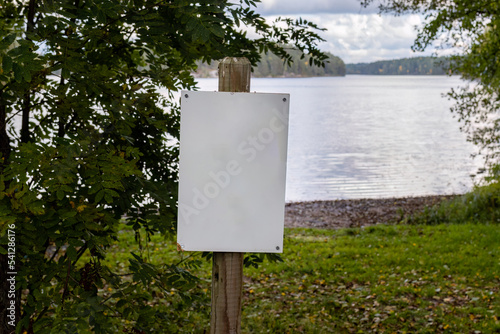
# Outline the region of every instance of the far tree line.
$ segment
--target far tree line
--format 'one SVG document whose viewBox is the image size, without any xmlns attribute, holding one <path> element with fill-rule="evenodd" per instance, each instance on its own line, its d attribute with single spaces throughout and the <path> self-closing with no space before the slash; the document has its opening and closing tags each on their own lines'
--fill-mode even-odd
<svg viewBox="0 0 500 334">
<path fill-rule="evenodd" d="M 449 58 L 445 57 L 418 57 L 388 60 L 369 63 L 345 64 L 341 58 L 330 53 L 326 53 L 329 57 L 327 62 L 324 67 L 309 66 L 307 58 L 300 59 L 300 53 L 297 52 L 293 53 L 293 63 L 289 66 L 282 61 L 279 57 L 271 53 L 263 54 L 259 63 L 253 67 L 253 77 L 304 77 L 327 76 L 344 76 L 348 74 L 379 75 L 444 75 L 448 74 L 449 62 Z M 216 77 L 218 62 L 213 62 L 209 65 L 199 61 L 195 76 L 200 77 Z"/>
<path fill-rule="evenodd" d="M 411 58 L 397 59 L 392 60 L 380 61 L 369 63 L 347 64 L 346 67 L 346 74 L 384 75 L 443 75 L 448 74 L 449 62 L 449 58 L 445 57 L 415 57 Z"/>
<path fill-rule="evenodd" d="M 284 60 L 272 53 L 263 53 L 259 62 L 252 69 L 254 77 L 303 77 L 326 76 L 345 76 L 346 72 L 346 66 L 342 59 L 328 52 L 324 53 L 328 56 L 324 67 L 316 66 L 312 66 L 309 62 L 309 56 L 304 56 L 300 51 L 292 50 L 287 50 L 294 61 L 290 64 L 284 63 Z M 198 67 L 195 74 L 196 77 L 217 77 L 217 72 L 218 62 L 212 62 L 210 64 L 198 62 Z"/>
</svg>

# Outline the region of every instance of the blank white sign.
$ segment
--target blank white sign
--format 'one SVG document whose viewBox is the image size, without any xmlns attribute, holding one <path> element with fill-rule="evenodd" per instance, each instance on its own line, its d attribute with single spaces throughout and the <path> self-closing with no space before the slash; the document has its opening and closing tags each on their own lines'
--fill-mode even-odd
<svg viewBox="0 0 500 334">
<path fill-rule="evenodd" d="M 178 223 L 177 244 L 185 251 L 245 252 L 283 252 L 283 238 L 289 102 L 289 94 L 209 92 L 182 91 L 181 100 L 180 167 L 179 176 Z"/>
</svg>

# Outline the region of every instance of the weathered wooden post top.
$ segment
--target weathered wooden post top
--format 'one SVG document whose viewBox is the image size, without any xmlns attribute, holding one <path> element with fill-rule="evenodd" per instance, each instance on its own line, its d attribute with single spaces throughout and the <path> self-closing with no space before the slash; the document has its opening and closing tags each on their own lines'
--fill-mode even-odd
<svg viewBox="0 0 500 334">
<path fill-rule="evenodd" d="M 243 262 L 244 252 L 283 252 L 283 239 L 289 100 L 289 94 L 265 93 L 250 93 L 251 63 L 245 58 L 226 57 L 219 65 L 219 92 L 183 91 L 181 98 L 181 124 L 177 243 L 179 248 L 185 251 L 213 251 L 211 333 L 240 333 Z"/>
<path fill-rule="evenodd" d="M 221 92 L 250 92 L 251 64 L 247 58 L 227 57 L 219 63 L 219 73 L 218 90 Z"/>
</svg>

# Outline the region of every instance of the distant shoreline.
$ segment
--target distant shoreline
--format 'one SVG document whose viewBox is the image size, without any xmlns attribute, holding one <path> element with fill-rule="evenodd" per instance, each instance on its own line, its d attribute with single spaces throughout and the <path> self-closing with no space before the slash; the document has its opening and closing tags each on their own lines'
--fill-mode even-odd
<svg viewBox="0 0 500 334">
<path fill-rule="evenodd" d="M 296 55 L 291 67 L 284 66 L 283 61 L 277 57 L 268 55 L 264 56 L 257 66 L 253 66 L 253 73 L 256 78 L 288 78 L 297 77 L 301 78 L 308 77 L 327 77 L 351 75 L 428 75 L 435 76 L 450 75 L 448 70 L 450 60 L 446 57 L 418 57 L 379 61 L 368 63 L 353 63 L 345 64 L 340 58 L 330 54 L 329 62 L 327 63 L 325 68 L 310 66 Z M 199 63 L 197 71 L 192 73 L 197 78 L 217 77 L 217 64 L 215 62 L 210 65 Z"/>
<path fill-rule="evenodd" d="M 451 72 L 447 70 L 450 64 L 450 59 L 446 57 L 414 57 L 412 58 L 408 58 L 378 61 L 369 63 L 364 63 L 346 64 L 346 74 L 358 74 L 381 75 L 447 75 Z"/>
<path fill-rule="evenodd" d="M 315 78 L 332 78 L 336 77 L 340 78 L 348 76 L 372 76 L 389 77 L 393 76 L 402 77 L 406 76 L 409 77 L 414 76 L 423 77 L 427 76 L 428 77 L 449 77 L 460 76 L 456 74 L 452 75 L 444 74 L 404 74 L 358 74 L 348 74 L 341 76 L 325 76 L 327 75 L 321 76 L 280 76 L 270 77 L 252 76 L 252 79 L 262 79 L 260 78 L 267 79 L 292 79 Z M 217 79 L 217 76 L 195 76 L 196 79 Z"/>
</svg>

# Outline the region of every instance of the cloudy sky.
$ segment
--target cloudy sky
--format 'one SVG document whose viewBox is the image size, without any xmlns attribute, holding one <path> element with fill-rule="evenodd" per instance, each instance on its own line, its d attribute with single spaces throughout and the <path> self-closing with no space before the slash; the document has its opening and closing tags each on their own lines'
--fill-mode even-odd
<svg viewBox="0 0 500 334">
<path fill-rule="evenodd" d="M 321 43 L 320 48 L 340 57 L 347 63 L 371 62 L 381 60 L 431 55 L 433 50 L 429 50 L 424 53 L 415 53 L 410 49 L 417 34 L 414 26 L 420 26 L 423 22 L 423 18 L 419 15 L 408 15 L 397 17 L 385 14 L 379 16 L 377 7 L 361 8 L 359 0 L 262 0 L 262 3 L 258 4 L 258 12 L 270 20 L 278 16 L 284 16 L 294 18 L 302 17 L 315 23 L 328 30 L 320 34 L 327 42 Z"/>
</svg>

